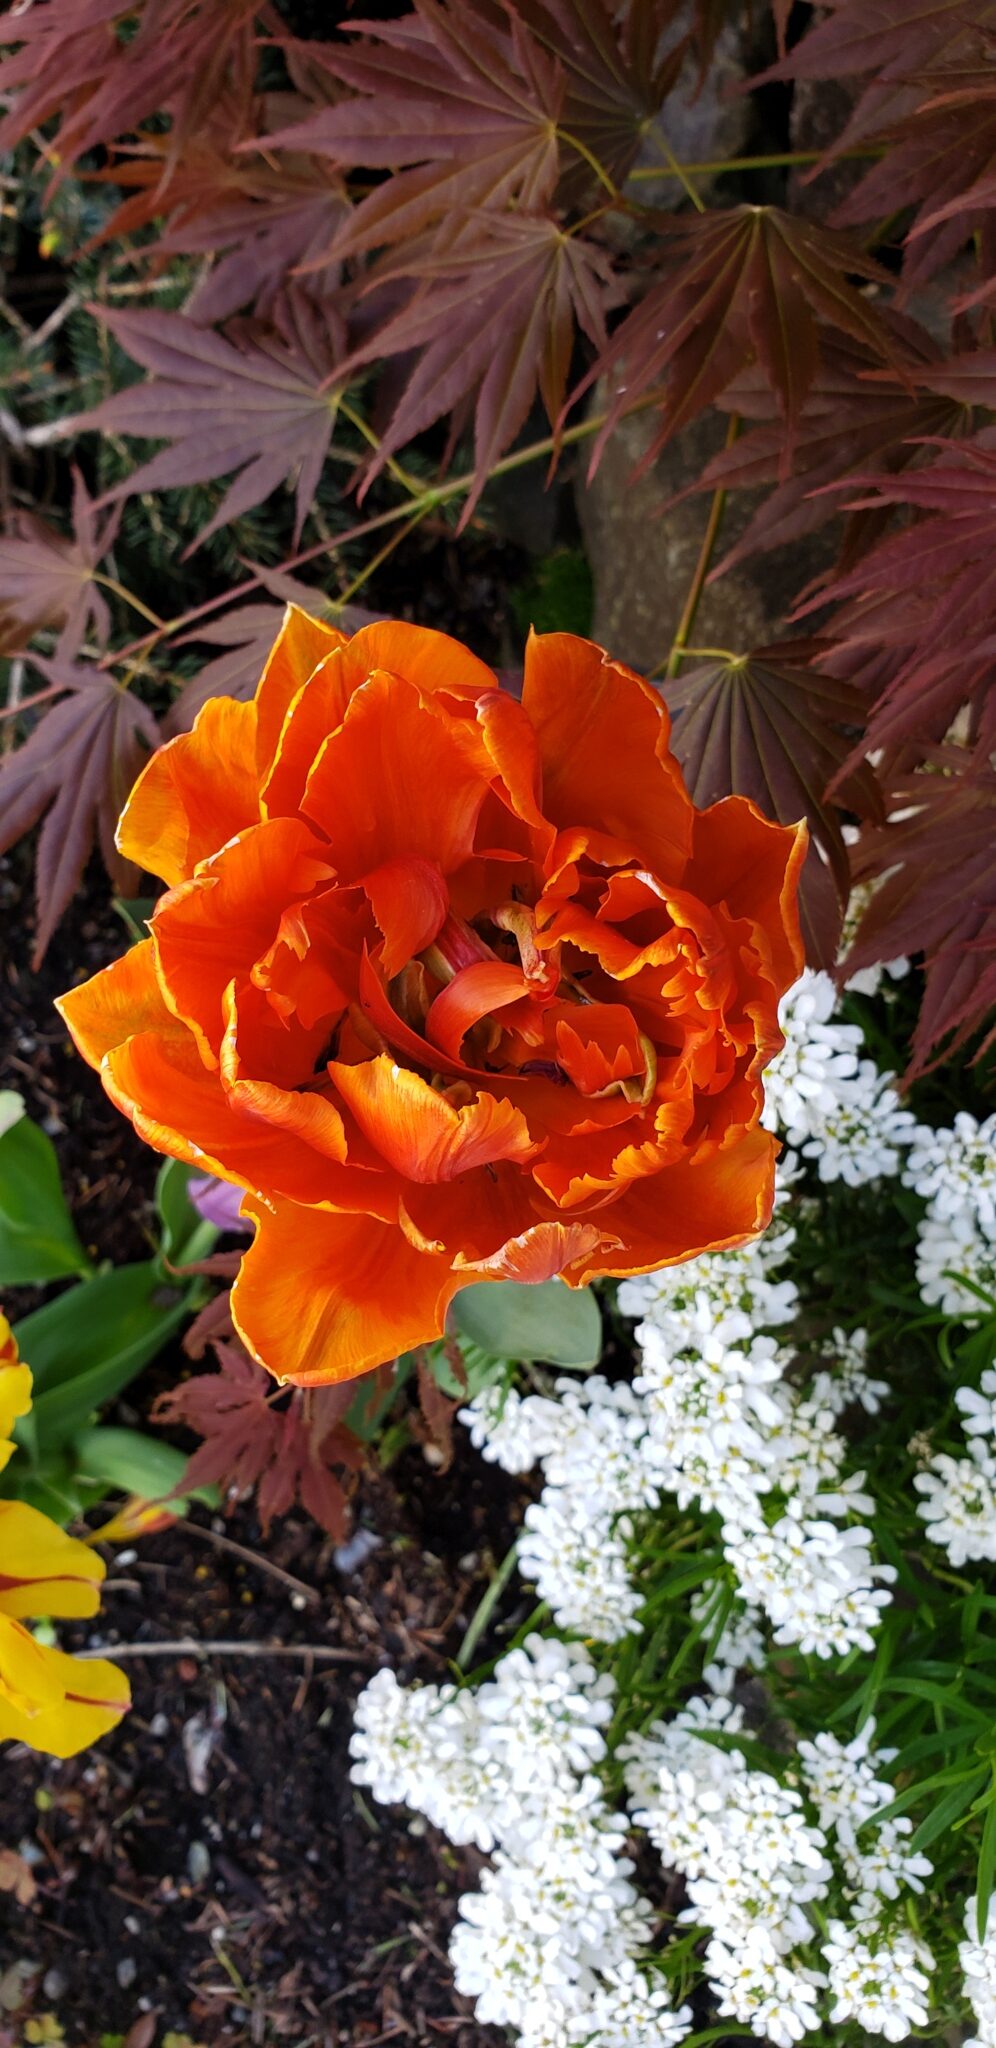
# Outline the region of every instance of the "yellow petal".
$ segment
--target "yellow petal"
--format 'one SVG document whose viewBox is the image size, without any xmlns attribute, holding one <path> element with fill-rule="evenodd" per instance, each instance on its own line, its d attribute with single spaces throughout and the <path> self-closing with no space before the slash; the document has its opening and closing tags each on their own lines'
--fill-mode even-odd
<svg viewBox="0 0 996 2048">
<path fill-rule="evenodd" d="M 20 1501 L 1 1501 L 0 1506 L 0 1614 L 20 1618 L 37 1615 L 80 1617 L 93 1615 L 99 1606 L 99 1584 L 105 1574 L 105 1564 L 83 1543 L 71 1537 L 39 1511 Z"/>
<path fill-rule="evenodd" d="M 74 1755 L 114 1727 L 130 1703 L 130 1689 L 126 1675 L 106 1659 L 77 1659 L 59 1650 L 38 1644 L 19 1623 L 0 1617 L 0 1739 L 19 1740 L 40 1752 L 63 1758 Z"/>
</svg>

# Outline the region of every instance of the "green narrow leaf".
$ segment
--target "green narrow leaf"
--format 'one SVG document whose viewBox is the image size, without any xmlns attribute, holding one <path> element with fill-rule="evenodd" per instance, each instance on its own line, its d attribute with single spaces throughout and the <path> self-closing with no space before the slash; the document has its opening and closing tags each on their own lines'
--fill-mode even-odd
<svg viewBox="0 0 996 2048">
<path fill-rule="evenodd" d="M 71 1440 L 99 1407 L 116 1396 L 180 1327 L 189 1310 L 191 1289 L 165 1284 L 157 1262 L 149 1260 L 97 1275 L 82 1288 L 74 1286 L 21 1321 L 15 1329 L 21 1355 L 33 1370 L 35 1398 L 27 1432 L 18 1424 L 15 1434 L 30 1452 L 43 1456 Z"/>
<path fill-rule="evenodd" d="M 558 1278 L 535 1286 L 505 1281 L 465 1289 L 456 1296 L 451 1308 L 458 1329 L 492 1357 L 542 1362 L 583 1370 L 593 1367 L 601 1354 L 601 1319 L 596 1299 L 591 1289 L 571 1290 Z"/>
<path fill-rule="evenodd" d="M 976 1884 L 977 1904 L 977 1928 L 979 1941 L 985 1940 L 988 1911 L 993 1889 L 994 1872 L 996 1872 L 996 1802 L 989 1806 L 984 1824 L 978 1864 Z"/>
<path fill-rule="evenodd" d="M 0 1285 L 40 1284 L 50 1280 L 90 1274 L 92 1268 L 75 1230 L 63 1195 L 55 1149 L 46 1134 L 26 1116 L 17 1116 L 0 1137 Z"/>
<path fill-rule="evenodd" d="M 205 1257 L 211 1252 L 219 1235 L 217 1228 L 200 1215 L 190 1199 L 188 1188 L 190 1169 L 177 1159 L 167 1159 L 160 1168 L 155 1186 L 155 1204 L 161 1227 L 160 1240 L 160 1256 L 174 1266 L 190 1263 Z"/>
<path fill-rule="evenodd" d="M 969 1805 L 990 1775 L 984 1768 L 956 1784 L 932 1809 L 910 1839 L 909 1848 L 914 1853 L 924 1850 L 949 1828 L 958 1817 Z"/>
</svg>

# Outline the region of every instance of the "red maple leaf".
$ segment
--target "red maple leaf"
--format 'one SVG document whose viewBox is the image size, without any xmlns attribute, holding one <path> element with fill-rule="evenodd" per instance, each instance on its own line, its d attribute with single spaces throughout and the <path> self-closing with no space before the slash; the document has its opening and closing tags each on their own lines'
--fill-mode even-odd
<svg viewBox="0 0 996 2048">
<path fill-rule="evenodd" d="M 297 291 L 281 300 L 271 325 L 249 322 L 230 329 L 227 338 L 177 313 L 112 311 L 100 306 L 91 309 L 133 359 L 151 372 L 146 380 L 117 391 L 75 422 L 77 428 L 111 430 L 170 443 L 106 493 L 103 503 L 146 491 L 204 482 L 237 472 L 214 513 L 191 548 L 265 499 L 281 482 L 296 477 L 296 540 L 315 493 L 336 420 L 336 396 L 328 388 L 343 341 L 341 324 L 328 309 L 320 310 Z"/>
<path fill-rule="evenodd" d="M 345 1535 L 348 1499 L 343 1477 L 361 1469 L 365 1450 L 343 1420 L 357 1393 L 355 1384 L 317 1389 L 283 1389 L 246 1355 L 238 1340 L 213 1344 L 219 1371 L 193 1377 L 158 1397 L 151 1412 L 157 1422 L 186 1424 L 204 1439 L 182 1475 L 181 1491 L 216 1483 L 233 1496 L 254 1492 L 265 1534 L 272 1518 L 299 1503 L 338 1541 Z"/>
<path fill-rule="evenodd" d="M 949 746 L 931 751 L 920 771 L 895 783 L 889 791 L 890 822 L 863 835 L 854 854 L 855 879 L 878 881 L 841 974 L 846 976 L 865 966 L 907 954 L 924 956 L 926 989 L 914 1039 L 908 1082 L 960 1049 L 991 1022 L 996 1001 L 996 774 L 984 751 Z M 994 1043 L 995 1027 L 984 1038 L 978 1057 Z"/>
<path fill-rule="evenodd" d="M 674 716 L 672 744 L 694 802 L 702 808 L 729 794 L 747 795 L 768 816 L 788 825 L 806 817 L 813 842 L 803 872 L 799 904 L 808 961 L 815 966 L 833 968 L 850 886 L 850 867 L 843 839 L 841 805 L 873 819 L 882 816 L 881 799 L 872 770 L 865 763 L 852 770 L 834 803 L 825 793 L 852 750 L 854 732 L 862 727 L 866 706 L 859 692 L 821 672 L 825 643 L 798 640 L 687 669 L 661 686 Z"/>
<path fill-rule="evenodd" d="M 104 670 L 91 666 L 34 658 L 36 664 L 64 697 L 40 717 L 26 740 L 0 763 L 0 853 L 10 847 L 47 811 L 38 842 L 35 875 L 37 923 L 33 965 L 38 966 L 54 929 L 79 884 L 88 855 L 96 840 L 115 887 L 123 894 L 134 893 L 138 871 L 115 850 L 114 831 L 120 812 L 147 754 L 158 744 L 158 729 L 151 711 Z"/>
<path fill-rule="evenodd" d="M 598 345 L 605 342 L 604 312 L 617 294 L 608 253 L 584 236 L 567 233 L 550 217 L 512 214 L 475 218 L 472 235 L 444 254 L 421 249 L 389 266 L 385 258 L 372 274 L 373 284 L 411 278 L 407 301 L 354 352 L 345 369 L 400 354 L 418 356 L 367 473 L 367 484 L 394 451 L 434 421 L 474 400 L 476 480 L 465 504 L 461 525 L 469 518 L 491 468 L 523 424 L 538 389 L 552 423 L 561 411 L 577 325 Z"/>
<path fill-rule="evenodd" d="M 849 281 L 855 275 L 888 283 L 886 273 L 841 236 L 770 207 L 741 206 L 699 215 L 659 217 L 661 265 L 666 272 L 616 330 L 607 349 L 579 388 L 579 395 L 599 377 L 609 375 L 614 385 L 591 463 L 594 470 L 608 438 L 639 397 L 661 390 L 660 422 L 639 467 L 647 468 L 673 434 L 717 400 L 744 368 L 756 363 L 775 395 L 784 426 L 780 474 L 787 475 L 804 408 L 819 371 L 823 330 L 837 329 L 863 345 L 877 363 L 892 363 L 902 376 L 890 331 L 877 310 Z"/>
<path fill-rule="evenodd" d="M 61 662 L 69 661 L 78 652 L 88 631 L 92 632 L 102 648 L 107 641 L 111 621 L 105 599 L 95 580 L 95 572 L 114 544 L 121 513 L 115 510 L 101 521 L 79 470 L 73 469 L 73 536 L 61 534 L 34 513 L 16 514 L 13 531 L 0 539 L 0 644 L 6 652 L 24 652 L 37 632 L 46 628 L 60 629 L 54 657 Z"/>
</svg>

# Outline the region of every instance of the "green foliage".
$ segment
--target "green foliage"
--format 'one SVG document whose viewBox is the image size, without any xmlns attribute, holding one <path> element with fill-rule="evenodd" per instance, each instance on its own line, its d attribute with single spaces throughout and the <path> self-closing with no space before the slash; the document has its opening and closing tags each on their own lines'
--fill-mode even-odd
<svg viewBox="0 0 996 2048">
<path fill-rule="evenodd" d="M 557 1279 L 536 1285 L 501 1282 L 464 1289 L 453 1299 L 452 1314 L 458 1330 L 493 1358 L 538 1361 L 583 1370 L 596 1365 L 601 1351 L 601 1321 L 596 1297 L 591 1289 L 571 1290 Z"/>
<path fill-rule="evenodd" d="M 107 1408 L 180 1330 L 204 1295 L 203 1283 L 174 1269 L 208 1255 L 218 1233 L 195 1212 L 186 1191 L 187 1170 L 170 1160 L 159 1173 L 156 1200 L 161 1242 L 154 1258 L 95 1272 L 79 1246 L 62 1191 L 53 1147 L 27 1116 L 21 1116 L 0 1138 L 0 1169 L 3 1205 L 0 1220 L 0 1280 L 9 1285 L 84 1275 L 13 1326 L 19 1352 L 33 1373 L 32 1409 L 15 1427 L 24 1455 L 11 1462 L 0 1480 L 0 1491 L 29 1501 L 65 1521 L 112 1486 L 157 1497 L 176 1488 L 188 1461 L 168 1446 L 133 1431 L 93 1426 L 93 1418 Z"/>
<path fill-rule="evenodd" d="M 63 1198 L 55 1149 L 46 1134 L 24 1114 L 16 1115 L 17 1096 L 5 1095 L 6 1115 L 14 1118 L 0 1133 L 0 1287 L 39 1284 L 73 1275 L 87 1275 L 92 1271 Z"/>
</svg>

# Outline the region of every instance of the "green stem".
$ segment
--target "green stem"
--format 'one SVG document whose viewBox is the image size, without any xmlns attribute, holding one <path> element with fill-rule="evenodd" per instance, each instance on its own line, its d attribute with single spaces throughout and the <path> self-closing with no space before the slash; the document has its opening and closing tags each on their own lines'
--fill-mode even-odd
<svg viewBox="0 0 996 2048">
<path fill-rule="evenodd" d="M 719 160 L 678 163 L 675 159 L 666 167 L 641 167 L 630 171 L 627 182 L 650 181 L 665 176 L 674 177 L 683 182 L 683 176 L 718 175 L 728 171 L 743 171 L 810 164 L 821 160 L 826 154 L 825 150 L 813 151 L 790 151 L 728 158 Z M 883 153 L 881 149 L 855 148 L 841 152 L 833 161 L 878 159 Z"/>
<path fill-rule="evenodd" d="M 472 1617 L 456 1656 L 455 1662 L 460 1669 L 464 1670 L 486 1628 L 515 1567 L 517 1556 L 517 1544 L 513 1543 L 495 1573 Z"/>
<path fill-rule="evenodd" d="M 725 486 L 719 486 L 714 492 L 699 556 L 666 665 L 665 673 L 667 680 L 674 677 L 688 643 L 711 562 L 725 507 L 727 492 Z M 740 416 L 734 412 L 730 417 L 724 447 L 730 449 L 737 437 L 740 426 Z"/>
<path fill-rule="evenodd" d="M 96 571 L 92 577 L 94 582 L 130 606 L 146 619 L 158 630 L 165 629 L 165 622 L 137 597 L 116 579 L 102 572 Z"/>
</svg>

